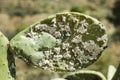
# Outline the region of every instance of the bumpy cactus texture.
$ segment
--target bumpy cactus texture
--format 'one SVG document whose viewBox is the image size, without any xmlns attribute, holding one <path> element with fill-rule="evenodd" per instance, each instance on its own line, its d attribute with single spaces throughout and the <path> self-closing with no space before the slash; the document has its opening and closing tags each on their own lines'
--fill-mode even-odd
<svg viewBox="0 0 120 80">
<path fill-rule="evenodd" d="M 15 67 L 14 60 L 13 56 L 9 53 L 7 53 L 8 51 L 8 46 L 9 42 L 7 38 L 0 32 L 0 80 L 15 80 Z"/>
<path fill-rule="evenodd" d="M 86 67 L 96 61 L 99 56 L 100 56 L 102 51 L 106 48 L 107 42 L 107 36 L 105 31 L 105 27 L 97 20 L 89 16 L 83 14 L 70 12 L 65 12 L 67 13 L 62 13 L 54 15 L 40 21 L 35 24 L 32 25 L 26 29 L 21 32 L 12 39 L 10 43 L 11 50 L 24 60 L 29 63 L 33 64 L 33 65 L 44 69 L 56 71 L 73 71 Z"/>
<path fill-rule="evenodd" d="M 83 71 L 82 71 L 69 75 L 64 79 L 68 80 L 106 80 L 106 78 L 99 72 L 93 71 L 85 70 Z"/>
</svg>

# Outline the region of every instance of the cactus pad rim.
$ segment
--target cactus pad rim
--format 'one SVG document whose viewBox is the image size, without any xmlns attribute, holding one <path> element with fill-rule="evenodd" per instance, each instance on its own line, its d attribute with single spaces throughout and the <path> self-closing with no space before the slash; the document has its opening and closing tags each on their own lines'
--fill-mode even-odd
<svg viewBox="0 0 120 80">
<path fill-rule="evenodd" d="M 105 76 L 100 72 L 91 70 L 83 70 L 79 71 L 73 73 L 69 73 L 67 76 L 66 74 L 64 78 L 67 80 L 70 80 L 67 78 L 71 77 L 71 79 L 73 79 L 72 76 L 75 77 L 76 76 L 77 78 L 77 80 L 79 76 L 80 79 L 85 78 L 83 76 L 80 77 L 80 75 L 83 75 L 85 76 L 85 74 L 88 75 L 93 75 L 98 77 L 102 79 L 99 80 L 106 80 Z M 85 80 L 87 79 L 83 79 Z M 78 76 L 78 77 L 77 77 L 77 76 Z"/>
</svg>

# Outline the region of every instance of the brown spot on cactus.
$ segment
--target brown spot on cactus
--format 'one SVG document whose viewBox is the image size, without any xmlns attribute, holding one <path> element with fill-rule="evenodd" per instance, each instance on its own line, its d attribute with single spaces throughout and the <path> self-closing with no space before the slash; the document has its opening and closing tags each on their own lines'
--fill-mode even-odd
<svg viewBox="0 0 120 80">
<path fill-rule="evenodd" d="M 77 13 L 70 12 L 66 13 L 62 13 L 54 15 L 36 23 L 37 24 L 32 25 L 26 29 L 21 32 L 12 39 L 10 43 L 11 49 L 14 52 L 18 55 L 19 55 L 25 60 L 33 65 L 44 69 L 58 71 L 75 71 L 82 68 L 86 67 L 96 61 L 99 57 L 106 46 L 107 44 L 107 36 L 105 31 L 105 27 L 97 20 L 89 16 L 83 14 Z"/>
</svg>

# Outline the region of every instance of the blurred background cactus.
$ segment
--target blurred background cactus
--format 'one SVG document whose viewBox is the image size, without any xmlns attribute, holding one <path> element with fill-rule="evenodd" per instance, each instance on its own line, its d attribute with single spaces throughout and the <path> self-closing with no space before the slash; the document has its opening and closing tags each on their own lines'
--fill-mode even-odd
<svg viewBox="0 0 120 80">
<path fill-rule="evenodd" d="M 9 45 L 8 46 L 9 42 L 8 40 L 0 31 L 0 79 L 3 80 L 15 80 L 15 74 L 16 76 L 15 71 L 15 65 L 13 56 L 9 53 L 11 52 L 8 53 L 8 49 Z"/>
<path fill-rule="evenodd" d="M 109 47 L 105 50 L 101 56 L 95 63 L 91 65 L 86 68 L 87 69 L 98 71 L 102 73 L 107 77 L 108 67 L 111 64 L 117 67 L 120 62 L 120 38 L 119 33 L 120 29 L 118 29 L 120 26 L 115 24 L 114 21 L 115 18 L 114 12 L 114 8 L 116 8 L 116 6 L 119 5 L 119 0 L 97 0 L 75 0 L 77 1 L 71 0 L 30 0 L 1 0 L 0 3 L 0 29 L 9 39 L 9 40 L 20 31 L 24 29 L 28 26 L 32 24 L 40 19 L 42 19 L 52 14 L 59 13 L 57 12 L 71 11 L 72 7 L 76 6 L 79 7 L 85 7 L 84 13 L 94 17 L 100 20 L 107 28 L 107 32 L 109 36 Z M 65 74 L 61 73 L 51 72 L 44 70 L 46 71 L 35 69 L 32 68 L 34 67 L 30 67 L 28 63 L 27 66 L 22 60 L 15 57 L 16 63 L 17 72 L 16 75 L 17 75 L 16 79 L 19 80 L 49 80 L 57 77 L 61 77 Z M 116 9 L 116 14 L 119 14 L 119 7 L 117 11 Z M 31 10 L 27 10 L 28 8 L 29 6 L 31 9 Z M 21 14 L 23 15 L 16 15 L 16 13 Z M 20 8 L 18 8 L 16 7 L 19 6 L 20 6 Z M 30 11 L 30 15 L 28 12 Z M 24 8 L 23 9 L 19 9 L 22 8 Z M 32 10 L 33 8 L 35 10 Z M 120 18 L 118 17 L 116 17 L 116 18 Z M 117 5 L 115 4 L 117 3 Z M 16 10 L 18 9 L 20 10 Z M 37 10 L 37 14 L 36 12 Z"/>
</svg>

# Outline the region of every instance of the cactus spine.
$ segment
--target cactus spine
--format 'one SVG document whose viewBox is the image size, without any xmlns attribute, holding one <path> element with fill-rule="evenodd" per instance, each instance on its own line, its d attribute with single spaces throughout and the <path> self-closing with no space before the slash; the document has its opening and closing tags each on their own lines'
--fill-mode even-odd
<svg viewBox="0 0 120 80">
<path fill-rule="evenodd" d="M 13 58 L 11 54 L 8 54 L 8 46 L 9 42 L 7 38 L 0 32 L 0 80 L 15 80 L 15 68 Z"/>
</svg>

